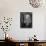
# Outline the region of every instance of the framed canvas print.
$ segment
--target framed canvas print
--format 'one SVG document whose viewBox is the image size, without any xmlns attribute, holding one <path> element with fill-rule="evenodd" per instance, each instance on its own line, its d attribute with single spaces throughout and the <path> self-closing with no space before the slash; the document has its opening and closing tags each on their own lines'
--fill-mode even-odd
<svg viewBox="0 0 46 46">
<path fill-rule="evenodd" d="M 23 28 L 32 28 L 32 12 L 20 12 L 20 27 Z"/>
</svg>

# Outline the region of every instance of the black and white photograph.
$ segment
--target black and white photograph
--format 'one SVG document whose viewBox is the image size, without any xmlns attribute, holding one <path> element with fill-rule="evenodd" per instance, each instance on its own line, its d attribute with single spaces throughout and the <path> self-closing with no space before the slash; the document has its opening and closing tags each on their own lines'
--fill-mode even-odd
<svg viewBox="0 0 46 46">
<path fill-rule="evenodd" d="M 20 27 L 23 28 L 32 28 L 32 12 L 20 12 Z"/>
</svg>

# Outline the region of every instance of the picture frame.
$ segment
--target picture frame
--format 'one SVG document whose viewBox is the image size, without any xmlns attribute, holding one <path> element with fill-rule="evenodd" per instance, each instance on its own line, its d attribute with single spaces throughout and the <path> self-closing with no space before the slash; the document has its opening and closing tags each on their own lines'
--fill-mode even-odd
<svg viewBox="0 0 46 46">
<path fill-rule="evenodd" d="M 23 28 L 32 28 L 32 12 L 20 12 L 20 27 Z"/>
</svg>

